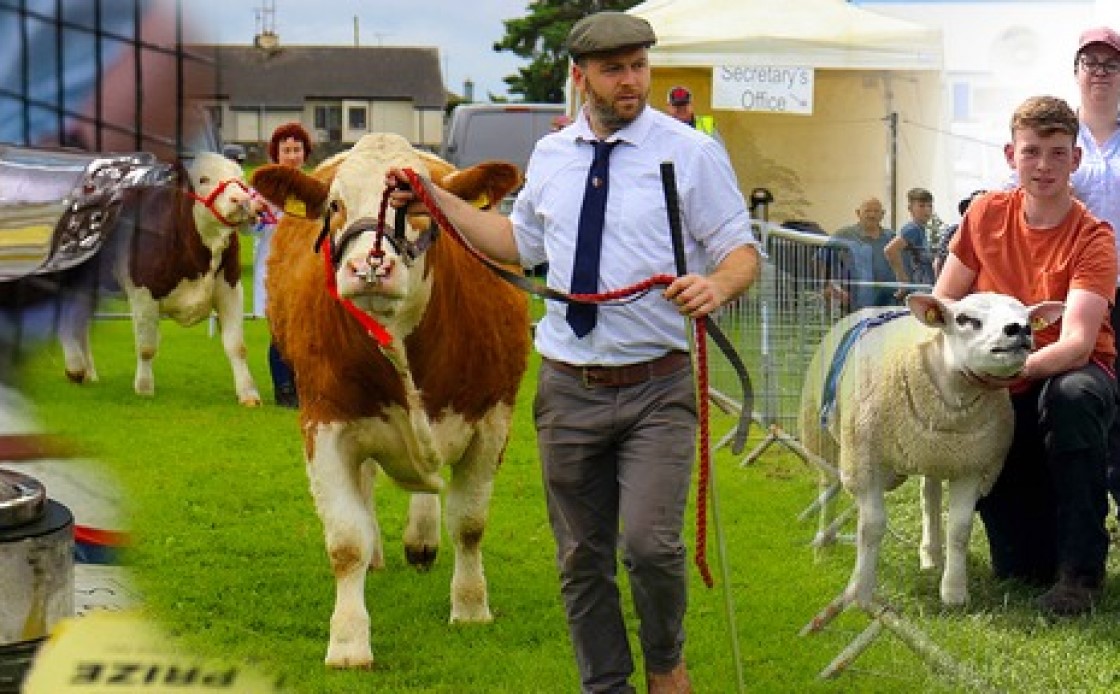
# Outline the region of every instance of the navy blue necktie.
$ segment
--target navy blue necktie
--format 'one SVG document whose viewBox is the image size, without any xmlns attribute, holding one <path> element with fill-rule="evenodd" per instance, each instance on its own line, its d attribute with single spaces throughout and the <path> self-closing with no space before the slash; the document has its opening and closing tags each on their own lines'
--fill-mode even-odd
<svg viewBox="0 0 1120 694">
<path fill-rule="evenodd" d="M 600 255 L 605 209 L 609 186 L 609 155 L 618 141 L 611 142 L 591 141 L 594 148 L 594 158 L 589 170 L 580 215 L 570 291 L 576 294 L 594 293 L 598 291 Z M 576 336 L 582 338 L 594 328 L 597 317 L 597 306 L 593 304 L 574 304 L 568 304 L 566 317 Z"/>
</svg>

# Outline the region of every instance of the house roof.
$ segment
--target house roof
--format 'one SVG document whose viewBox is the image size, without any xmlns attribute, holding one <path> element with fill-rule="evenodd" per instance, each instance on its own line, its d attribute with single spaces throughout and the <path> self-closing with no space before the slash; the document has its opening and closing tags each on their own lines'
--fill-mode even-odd
<svg viewBox="0 0 1120 694">
<path fill-rule="evenodd" d="M 262 106 L 277 108 L 299 108 L 308 99 L 411 100 L 418 109 L 443 109 L 446 98 L 440 67 L 438 47 L 281 46 L 270 50 L 241 45 L 206 45 L 193 47 L 191 51 L 219 65 L 217 84 L 211 97 L 228 100 L 232 108 L 254 108 Z"/>
</svg>

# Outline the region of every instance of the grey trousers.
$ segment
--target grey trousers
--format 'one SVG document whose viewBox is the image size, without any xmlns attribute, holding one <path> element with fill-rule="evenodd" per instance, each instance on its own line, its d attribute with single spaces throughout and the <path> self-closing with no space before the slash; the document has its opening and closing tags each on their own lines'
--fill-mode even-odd
<svg viewBox="0 0 1120 694">
<path fill-rule="evenodd" d="M 687 585 L 686 551 L 681 535 L 696 445 L 697 419 L 693 379 L 689 368 L 633 386 L 614 388 L 586 388 L 578 378 L 545 364 L 541 365 L 534 411 L 549 517 L 556 543 L 561 592 L 584 692 L 632 692 L 629 678 L 634 669 L 616 581 L 620 535 L 623 564 L 628 573 L 646 671 L 668 672 L 680 661 L 683 651 Z"/>
</svg>

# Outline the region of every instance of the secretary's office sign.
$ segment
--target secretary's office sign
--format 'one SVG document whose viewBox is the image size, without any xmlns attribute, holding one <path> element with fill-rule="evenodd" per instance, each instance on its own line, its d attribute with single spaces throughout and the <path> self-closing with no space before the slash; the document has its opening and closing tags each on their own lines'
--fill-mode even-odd
<svg viewBox="0 0 1120 694">
<path fill-rule="evenodd" d="M 713 67 L 713 86 L 712 107 L 716 109 L 811 115 L 813 110 L 814 69 L 805 67 L 724 65 Z"/>
</svg>

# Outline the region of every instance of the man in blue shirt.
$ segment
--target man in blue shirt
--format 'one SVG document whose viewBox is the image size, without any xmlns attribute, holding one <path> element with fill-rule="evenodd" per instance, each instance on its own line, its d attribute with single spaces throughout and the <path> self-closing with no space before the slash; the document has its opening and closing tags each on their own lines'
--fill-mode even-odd
<svg viewBox="0 0 1120 694">
<path fill-rule="evenodd" d="M 821 250 L 819 262 L 844 276 L 838 277 L 829 270 L 824 278 L 826 299 L 837 302 L 846 310 L 855 311 L 866 307 L 895 305 L 895 275 L 885 254 L 885 248 L 895 236 L 894 232 L 880 225 L 886 213 L 881 201 L 873 197 L 862 201 L 856 211 L 858 222 L 838 230 Z"/>
<path fill-rule="evenodd" d="M 892 268 L 896 280 L 901 284 L 924 285 L 932 286 L 934 279 L 932 263 L 933 255 L 928 238 L 927 227 L 933 217 L 933 197 L 931 192 L 923 188 L 913 188 L 907 193 L 908 204 L 907 208 L 911 218 L 900 230 L 898 235 L 890 241 L 883 250 Z M 901 299 L 916 287 L 902 287 L 896 293 L 896 298 Z"/>
</svg>

